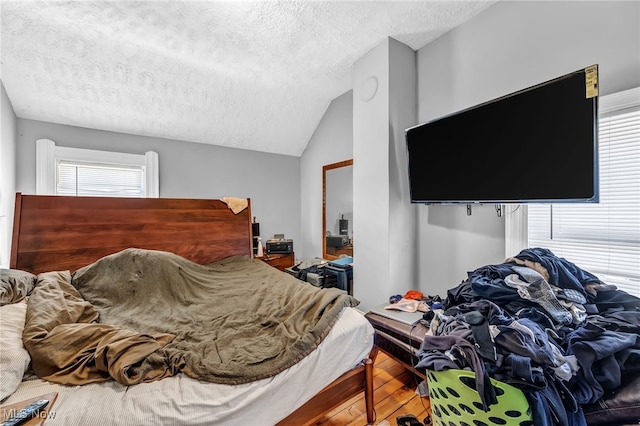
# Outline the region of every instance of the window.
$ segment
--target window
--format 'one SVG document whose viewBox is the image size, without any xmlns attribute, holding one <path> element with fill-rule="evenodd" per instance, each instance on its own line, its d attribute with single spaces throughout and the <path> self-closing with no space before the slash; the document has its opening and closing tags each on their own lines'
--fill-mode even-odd
<svg viewBox="0 0 640 426">
<path fill-rule="evenodd" d="M 640 88 L 600 98 L 599 151 L 600 203 L 593 204 L 528 205 L 528 247 L 546 247 L 556 255 L 567 259 L 579 267 L 592 273 L 605 282 L 617 285 L 619 289 L 640 297 Z"/>
<path fill-rule="evenodd" d="M 36 194 L 89 196 L 138 197 L 159 197 L 158 172 L 158 155 L 154 152 L 150 151 L 142 155 L 72 148 L 56 146 L 53 141 L 45 139 L 37 140 L 37 167 Z"/>
</svg>

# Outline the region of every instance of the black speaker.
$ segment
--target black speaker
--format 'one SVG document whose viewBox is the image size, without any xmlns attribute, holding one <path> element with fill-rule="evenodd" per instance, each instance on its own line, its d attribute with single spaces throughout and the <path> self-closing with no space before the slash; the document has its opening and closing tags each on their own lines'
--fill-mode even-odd
<svg viewBox="0 0 640 426">
<path fill-rule="evenodd" d="M 342 215 L 342 219 L 339 220 L 339 234 L 342 235 L 348 235 L 348 220 L 343 218 L 345 217 L 343 216 Z"/>
<path fill-rule="evenodd" d="M 259 223 L 253 222 L 252 225 L 253 246 L 253 251 L 254 255 L 257 255 L 258 249 L 258 239 L 260 235 L 260 227 Z"/>
</svg>

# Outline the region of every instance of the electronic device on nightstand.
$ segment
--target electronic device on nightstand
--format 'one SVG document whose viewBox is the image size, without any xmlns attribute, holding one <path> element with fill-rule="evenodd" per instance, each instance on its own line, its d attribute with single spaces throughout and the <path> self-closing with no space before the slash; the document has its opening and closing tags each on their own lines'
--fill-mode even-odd
<svg viewBox="0 0 640 426">
<path fill-rule="evenodd" d="M 266 245 L 266 250 L 267 254 L 286 254 L 293 253 L 293 239 L 286 239 L 282 238 L 280 239 L 273 239 L 267 240 Z"/>
<path fill-rule="evenodd" d="M 327 235 L 326 238 L 326 246 L 329 247 L 341 247 L 346 245 L 349 244 L 349 237 L 346 235 Z"/>
</svg>

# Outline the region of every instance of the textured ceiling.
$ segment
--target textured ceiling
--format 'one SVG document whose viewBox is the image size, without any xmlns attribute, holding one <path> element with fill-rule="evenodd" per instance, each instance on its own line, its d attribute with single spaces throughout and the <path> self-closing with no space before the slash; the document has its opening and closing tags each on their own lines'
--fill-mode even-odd
<svg viewBox="0 0 640 426">
<path fill-rule="evenodd" d="M 495 1 L 261 1 L 257 2 L 239 1 L 1 1 L 1 78 L 17 117 L 90 128 L 218 145 L 297 156 L 301 155 L 331 100 L 351 89 L 351 70 L 354 62 L 390 35 L 416 50 L 489 6 Z"/>
</svg>

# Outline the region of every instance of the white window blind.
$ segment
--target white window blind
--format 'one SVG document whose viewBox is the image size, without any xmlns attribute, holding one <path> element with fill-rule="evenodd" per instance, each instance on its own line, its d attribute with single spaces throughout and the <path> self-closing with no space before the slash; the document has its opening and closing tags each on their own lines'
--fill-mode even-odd
<svg viewBox="0 0 640 426">
<path fill-rule="evenodd" d="M 56 195 L 92 196 L 144 197 L 146 197 L 145 190 L 144 177 L 145 171 L 143 166 L 125 167 L 107 164 L 84 164 L 65 161 L 59 161 L 57 165 Z"/>
<path fill-rule="evenodd" d="M 544 205 L 533 204 L 528 206 L 528 247 L 544 247 L 600 278 L 604 282 L 617 285 L 619 289 L 640 297 L 640 88 L 617 94 L 600 98 L 599 141 L 599 162 L 600 202 L 596 204 L 566 204 Z"/>
</svg>

